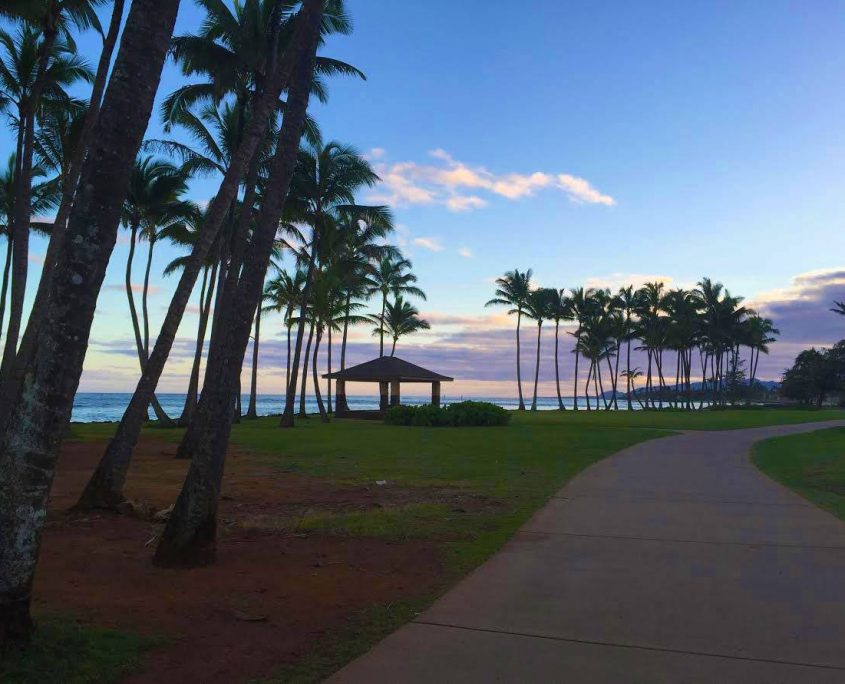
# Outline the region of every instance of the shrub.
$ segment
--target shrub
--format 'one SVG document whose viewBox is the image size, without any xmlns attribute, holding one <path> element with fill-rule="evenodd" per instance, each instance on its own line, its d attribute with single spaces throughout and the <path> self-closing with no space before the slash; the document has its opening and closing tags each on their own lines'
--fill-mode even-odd
<svg viewBox="0 0 845 684">
<path fill-rule="evenodd" d="M 502 407 L 486 402 L 465 401 L 440 407 L 430 405 L 412 406 L 402 405 L 389 408 L 386 413 L 385 424 L 424 427 L 458 427 L 481 426 L 503 426 L 509 423 L 511 414 Z"/>
</svg>

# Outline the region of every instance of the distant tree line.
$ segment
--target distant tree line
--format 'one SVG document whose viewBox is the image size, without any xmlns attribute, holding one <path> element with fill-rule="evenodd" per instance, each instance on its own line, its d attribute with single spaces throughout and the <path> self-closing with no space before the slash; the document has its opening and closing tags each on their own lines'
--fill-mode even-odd
<svg viewBox="0 0 845 684">
<path fill-rule="evenodd" d="M 704 277 L 694 289 L 666 289 L 663 282 L 651 282 L 638 289 L 628 285 L 613 293 L 608 289 L 588 288 L 565 289 L 535 288 L 531 284 L 532 272 L 514 270 L 497 279 L 495 295 L 486 306 L 503 305 L 517 318 L 516 333 L 517 376 L 520 410 L 525 410 L 521 362 L 521 329 L 523 318 L 536 324 L 536 356 L 531 410 L 536 410 L 543 322 L 554 323 L 554 358 L 558 409 L 566 409 L 561 392 L 559 361 L 561 323 L 574 323 L 574 375 L 572 392 L 576 411 L 583 396 L 587 410 L 620 408 L 620 399 L 630 411 L 636 402 L 643 408 L 671 407 L 689 409 L 724 405 L 754 391 L 760 354 L 767 354 L 778 332 L 771 321 L 742 305 L 743 297 L 734 296 L 721 284 Z M 646 369 L 632 366 L 632 350 L 646 354 Z M 588 366 L 584 388 L 579 387 L 581 362 Z M 693 377 L 701 377 L 700 387 L 694 391 Z M 641 378 L 645 382 L 641 391 L 636 385 Z"/>
</svg>

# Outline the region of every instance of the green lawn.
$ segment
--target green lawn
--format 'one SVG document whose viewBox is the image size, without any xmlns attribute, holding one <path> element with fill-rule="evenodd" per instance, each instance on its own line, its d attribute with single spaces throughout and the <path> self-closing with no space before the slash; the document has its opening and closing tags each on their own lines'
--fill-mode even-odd
<svg viewBox="0 0 845 684">
<path fill-rule="evenodd" d="M 515 413 L 510 426 L 487 428 L 424 428 L 388 426 L 376 422 L 337 421 L 327 426 L 315 418 L 298 421 L 294 430 L 280 430 L 275 416 L 234 425 L 231 442 L 250 451 L 257 465 L 325 479 L 327 486 L 377 486 L 376 481 L 386 481 L 383 486 L 410 493 L 393 503 L 377 508 L 349 512 L 319 508 L 300 518 L 277 521 L 281 528 L 396 539 L 421 538 L 435 543 L 445 568 L 444 589 L 492 554 L 555 492 L 583 468 L 623 448 L 682 429 L 730 429 L 784 423 L 811 422 L 845 417 L 845 412 L 766 409 L 743 409 L 687 413 L 678 411 L 642 412 L 559 412 Z M 363 651 L 429 604 L 436 596 L 430 593 L 386 606 L 375 606 L 361 614 L 354 625 L 326 637 L 297 664 L 280 672 L 278 681 L 318 681 Z M 75 425 L 72 439 L 105 439 L 112 433 L 112 425 Z M 146 433 L 159 439 L 178 440 L 182 431 L 151 428 Z"/>
<path fill-rule="evenodd" d="M 108 684 L 119 681 L 125 675 L 137 669 L 141 654 L 159 642 L 116 631 L 78 624 L 73 618 L 65 616 L 36 616 L 37 627 L 31 647 L 25 651 L 9 651 L 0 655 L 0 682 L 7 684 L 30 684 L 46 682 L 61 682 L 67 684 Z"/>
<path fill-rule="evenodd" d="M 832 428 L 808 433 L 769 439 L 754 445 L 752 460 L 764 473 L 845 521 L 845 428 Z"/>
</svg>

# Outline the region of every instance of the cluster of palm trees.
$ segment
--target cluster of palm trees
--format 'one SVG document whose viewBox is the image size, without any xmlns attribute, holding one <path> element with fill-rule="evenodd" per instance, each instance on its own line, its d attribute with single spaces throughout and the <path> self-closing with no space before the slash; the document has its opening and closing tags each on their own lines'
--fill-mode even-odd
<svg viewBox="0 0 845 684">
<path fill-rule="evenodd" d="M 76 508 L 113 508 L 123 500 L 123 485 L 150 405 L 163 422 L 170 422 L 154 395 L 190 298 L 196 291 L 200 312 L 188 395 L 179 422 L 186 427 L 178 452 L 191 459 L 184 485 L 156 548 L 155 563 L 164 566 L 191 566 L 214 561 L 218 499 L 230 428 L 239 413 L 240 375 L 249 342 L 253 338 L 252 387 L 247 415 L 254 416 L 262 311 L 279 310 L 289 334 L 283 425 L 292 426 L 297 392 L 304 398 L 309 362 L 323 417 L 331 413 L 331 386 L 324 405 L 316 374 L 324 347 L 328 367 L 339 335 L 341 369 L 345 366 L 349 326 L 374 324 L 381 355 L 402 336 L 428 327 L 405 297 L 423 297 L 410 263 L 388 240 L 394 224 L 388 207 L 358 204 L 357 193 L 379 180 L 365 159 L 350 145 L 324 141 L 308 110 L 311 99 L 327 100 L 327 79 L 337 75 L 364 78 L 357 68 L 321 54 L 330 36 L 352 31 L 343 0 L 197 0 L 205 15 L 196 34 L 172 36 L 180 0 L 113 0 L 107 27 L 99 22 L 108 0 L 8 0 L 0 5 L 0 111 L 8 117 L 16 148 L 0 176 L 0 229 L 7 245 L 0 287 L 0 322 L 7 321 L 0 377 L 0 646 L 29 639 L 31 588 L 58 449 L 67 430 L 98 299 L 121 224 L 129 234 L 125 285 L 140 373 L 135 392 Z M 150 317 L 149 298 L 154 252 L 164 240 L 184 250 L 165 270 L 179 277 L 157 335 Z M 167 56 L 174 58 L 186 80 L 161 103 L 164 138 L 144 140 Z M 36 292 L 26 293 L 30 234 L 34 229 L 50 237 Z M 199 175 L 216 177 L 220 184 L 207 206 L 200 207 L 186 198 L 190 179 Z M 96 66 L 76 53 L 75 35 L 91 29 L 103 39 Z M 133 284 L 134 259 L 145 246 L 142 285 Z M 379 306 L 375 314 L 361 312 L 370 298 Z M 88 85 L 88 99 L 74 96 Z M 26 316 L 24 298 L 33 302 Z"/>
<path fill-rule="evenodd" d="M 554 360 L 558 407 L 565 410 L 560 381 L 559 359 L 561 323 L 572 323 L 574 329 L 568 332 L 574 339 L 573 409 L 579 410 L 579 397 L 584 396 L 586 409 L 619 409 L 620 398 L 631 411 L 636 401 L 640 408 L 671 407 L 689 409 L 723 405 L 741 396 L 750 397 L 755 383 L 760 354 L 765 354 L 778 333 L 772 322 L 742 304 L 743 298 L 732 295 L 722 284 L 703 277 L 695 289 L 666 289 L 663 282 L 649 282 L 637 290 L 632 286 L 623 287 L 613 294 L 609 289 L 579 288 L 570 290 L 532 287 L 532 271 L 509 271 L 496 280 L 495 297 L 485 304 L 510 306 L 508 313 L 516 316 L 517 379 L 520 411 L 525 409 L 522 381 L 520 338 L 523 317 L 534 322 L 537 326 L 534 383 L 531 410 L 537 409 L 542 330 L 543 322 L 554 322 Z M 587 362 L 587 373 L 583 391 L 579 386 L 579 364 Z M 632 350 L 645 362 L 645 370 L 632 365 Z M 636 388 L 636 381 L 644 377 L 644 388 Z M 747 349 L 747 358 L 743 358 L 742 349 Z"/>
</svg>

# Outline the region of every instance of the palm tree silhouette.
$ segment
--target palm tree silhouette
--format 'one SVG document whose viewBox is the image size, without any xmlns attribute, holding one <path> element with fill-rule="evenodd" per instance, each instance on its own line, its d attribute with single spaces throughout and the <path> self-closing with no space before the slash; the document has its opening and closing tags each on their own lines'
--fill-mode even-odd
<svg viewBox="0 0 845 684">
<path fill-rule="evenodd" d="M 516 353 L 517 379 L 519 399 L 519 410 L 524 411 L 525 406 L 521 382 L 521 362 L 520 333 L 521 321 L 531 289 L 531 279 L 533 272 L 530 268 L 522 273 L 515 269 L 506 273 L 495 281 L 497 286 L 494 298 L 486 302 L 485 306 L 502 305 L 513 307 L 506 313 L 510 315 L 517 314 L 516 339 Z"/>
</svg>

